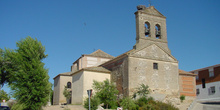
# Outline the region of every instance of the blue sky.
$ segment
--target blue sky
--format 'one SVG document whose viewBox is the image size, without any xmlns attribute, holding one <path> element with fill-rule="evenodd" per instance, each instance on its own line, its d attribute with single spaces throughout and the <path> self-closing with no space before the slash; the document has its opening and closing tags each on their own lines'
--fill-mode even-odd
<svg viewBox="0 0 220 110">
<path fill-rule="evenodd" d="M 4 49 L 5 48 L 16 49 L 16 42 L 28 36 L 35 38 L 42 42 L 46 49 L 46 54 L 50 55 L 44 61 L 45 65 L 49 70 L 50 82 L 53 82 L 53 78 L 60 73 L 66 72 L 70 71 L 70 67 L 75 60 L 79 58 L 83 54 L 90 54 L 95 50 L 100 49 L 109 54 L 115 56 L 117 56 L 131 49 L 135 44 L 136 31 L 135 28 L 135 17 L 134 13 L 137 5 L 144 5 L 148 6 L 148 0 L 65 0 L 0 0 L 0 48 Z M 179 62 L 179 68 L 184 70 L 189 71 L 217 64 L 220 64 L 220 53 L 219 49 L 220 45 L 220 0 L 151 0 L 153 6 L 164 15 L 167 17 L 167 25 L 168 45 L 173 56 L 176 57 Z M 10 90 L 6 87 L 2 88 L 8 92 Z"/>
</svg>

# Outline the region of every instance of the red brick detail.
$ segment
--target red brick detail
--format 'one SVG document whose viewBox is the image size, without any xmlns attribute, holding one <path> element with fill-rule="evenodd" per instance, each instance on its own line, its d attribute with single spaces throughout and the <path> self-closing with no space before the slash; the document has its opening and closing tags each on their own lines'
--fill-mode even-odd
<svg viewBox="0 0 220 110">
<path fill-rule="evenodd" d="M 202 84 L 202 79 L 205 79 L 205 83 L 216 82 L 216 81 L 220 81 L 220 66 L 216 67 L 214 67 L 213 71 L 214 69 L 214 77 L 209 77 L 209 70 L 208 69 L 204 70 L 198 72 L 198 76 L 199 78 L 200 79 L 196 80 L 196 85 Z"/>
</svg>

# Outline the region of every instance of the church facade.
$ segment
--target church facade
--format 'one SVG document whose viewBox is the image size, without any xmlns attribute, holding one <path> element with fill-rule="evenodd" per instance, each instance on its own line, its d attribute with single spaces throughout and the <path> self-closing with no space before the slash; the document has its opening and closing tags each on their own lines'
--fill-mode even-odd
<svg viewBox="0 0 220 110">
<path fill-rule="evenodd" d="M 59 74 L 54 79 L 54 104 L 64 103 L 66 100 L 62 94 L 65 85 L 72 85 L 69 88 L 72 95 L 71 100 L 70 98 L 69 103 L 76 104 L 83 104 L 83 100 L 87 97 L 87 90 L 92 88 L 92 84 L 93 80 L 102 81 L 108 79 L 116 83 L 117 88 L 119 91 L 119 96 L 128 96 L 132 95 L 135 90 L 140 84 L 144 84 L 149 86 L 150 90 L 150 96 L 154 97 L 154 99 L 162 101 L 173 101 L 178 100 L 180 95 L 184 95 L 192 97 L 196 97 L 195 82 L 195 74 L 189 73 L 179 69 L 177 60 L 171 53 L 168 47 L 167 40 L 166 17 L 152 6 L 148 7 L 141 5 L 136 8 L 139 9 L 135 12 L 136 22 L 136 43 L 131 50 L 116 57 L 114 57 L 100 50 L 98 50 L 88 55 L 82 55 L 79 59 L 75 61 L 71 67 L 71 72 Z"/>
</svg>

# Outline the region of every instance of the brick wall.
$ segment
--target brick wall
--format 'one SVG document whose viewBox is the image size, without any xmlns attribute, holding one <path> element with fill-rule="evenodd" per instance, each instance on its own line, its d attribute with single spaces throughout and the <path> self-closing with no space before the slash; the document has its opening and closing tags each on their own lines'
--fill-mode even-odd
<svg viewBox="0 0 220 110">
<path fill-rule="evenodd" d="M 202 84 L 202 79 L 205 79 L 205 83 L 216 82 L 216 81 L 220 81 L 220 66 L 216 67 L 213 68 L 214 74 L 214 76 L 213 77 L 209 77 L 209 69 L 208 68 L 204 70 L 198 71 L 198 75 L 199 79 L 197 80 L 196 81 L 196 85 Z"/>
<path fill-rule="evenodd" d="M 180 87 L 179 85 L 180 89 L 180 95 L 191 96 L 195 97 L 196 95 L 195 84 L 196 86 L 195 81 L 195 76 L 185 75 L 181 74 L 183 75 L 179 75 L 179 83 Z"/>
</svg>

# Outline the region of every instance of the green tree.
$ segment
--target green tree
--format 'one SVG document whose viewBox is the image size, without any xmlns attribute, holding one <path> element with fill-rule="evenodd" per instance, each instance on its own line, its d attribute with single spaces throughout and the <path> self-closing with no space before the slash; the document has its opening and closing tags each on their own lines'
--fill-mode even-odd
<svg viewBox="0 0 220 110">
<path fill-rule="evenodd" d="M 63 93 L 63 94 L 66 99 L 67 102 L 71 97 L 71 93 L 67 88 L 67 86 L 65 86 Z"/>
<path fill-rule="evenodd" d="M 90 109 L 93 110 L 97 110 L 98 108 L 99 103 L 100 105 L 100 99 L 95 95 L 96 96 L 92 96 L 90 99 Z M 84 101 L 84 108 L 87 108 L 85 109 L 89 110 L 89 98 L 85 98 L 87 99 Z"/>
<path fill-rule="evenodd" d="M 10 98 L 10 97 L 4 90 L 0 90 L 0 103 L 3 99 L 4 100 L 8 101 Z"/>
<path fill-rule="evenodd" d="M 135 110 L 139 107 L 134 103 L 136 102 L 129 97 L 125 97 L 121 100 L 120 104 L 123 108 L 123 109 L 127 110 L 125 109 L 131 110 Z"/>
<path fill-rule="evenodd" d="M 0 49 L 0 87 L 3 87 L 5 83 L 10 83 L 9 78 L 10 80 L 10 76 L 11 78 L 13 74 L 10 74 L 10 73 L 12 69 L 9 69 L 7 70 L 8 67 L 12 67 L 11 63 L 10 63 L 9 59 L 6 55 L 6 52 L 4 50 Z"/>
<path fill-rule="evenodd" d="M 149 90 L 149 86 L 147 85 L 141 84 L 140 87 L 136 88 L 136 92 L 133 94 L 133 98 L 136 98 L 137 94 L 138 95 L 141 97 L 145 97 L 145 99 L 150 92 Z"/>
<path fill-rule="evenodd" d="M 118 91 L 115 84 L 111 82 L 107 79 L 102 82 L 94 81 L 93 82 L 93 87 L 96 92 L 97 97 L 99 98 L 101 103 L 104 103 L 104 108 L 110 108 L 114 109 L 117 108 L 117 96 L 119 92 Z"/>
<path fill-rule="evenodd" d="M 49 94 L 51 89 L 51 85 L 49 82 L 48 70 L 44 67 L 44 62 L 43 64 L 42 60 L 47 57 L 47 55 L 43 53 L 45 52 L 45 47 L 36 39 L 30 38 L 32 37 L 27 37 L 27 38 L 20 41 L 16 43 L 17 49 L 13 50 L 7 49 L 5 49 L 5 52 L 1 55 L 3 59 L 3 65 L 6 67 L 0 72 L 2 73 L 0 74 L 6 73 L 6 78 L 5 82 L 0 84 L 4 84 L 7 81 L 13 92 L 14 97 L 18 100 L 20 104 L 24 105 L 24 110 L 39 110 L 44 105 L 46 105 L 49 99 Z"/>
</svg>

